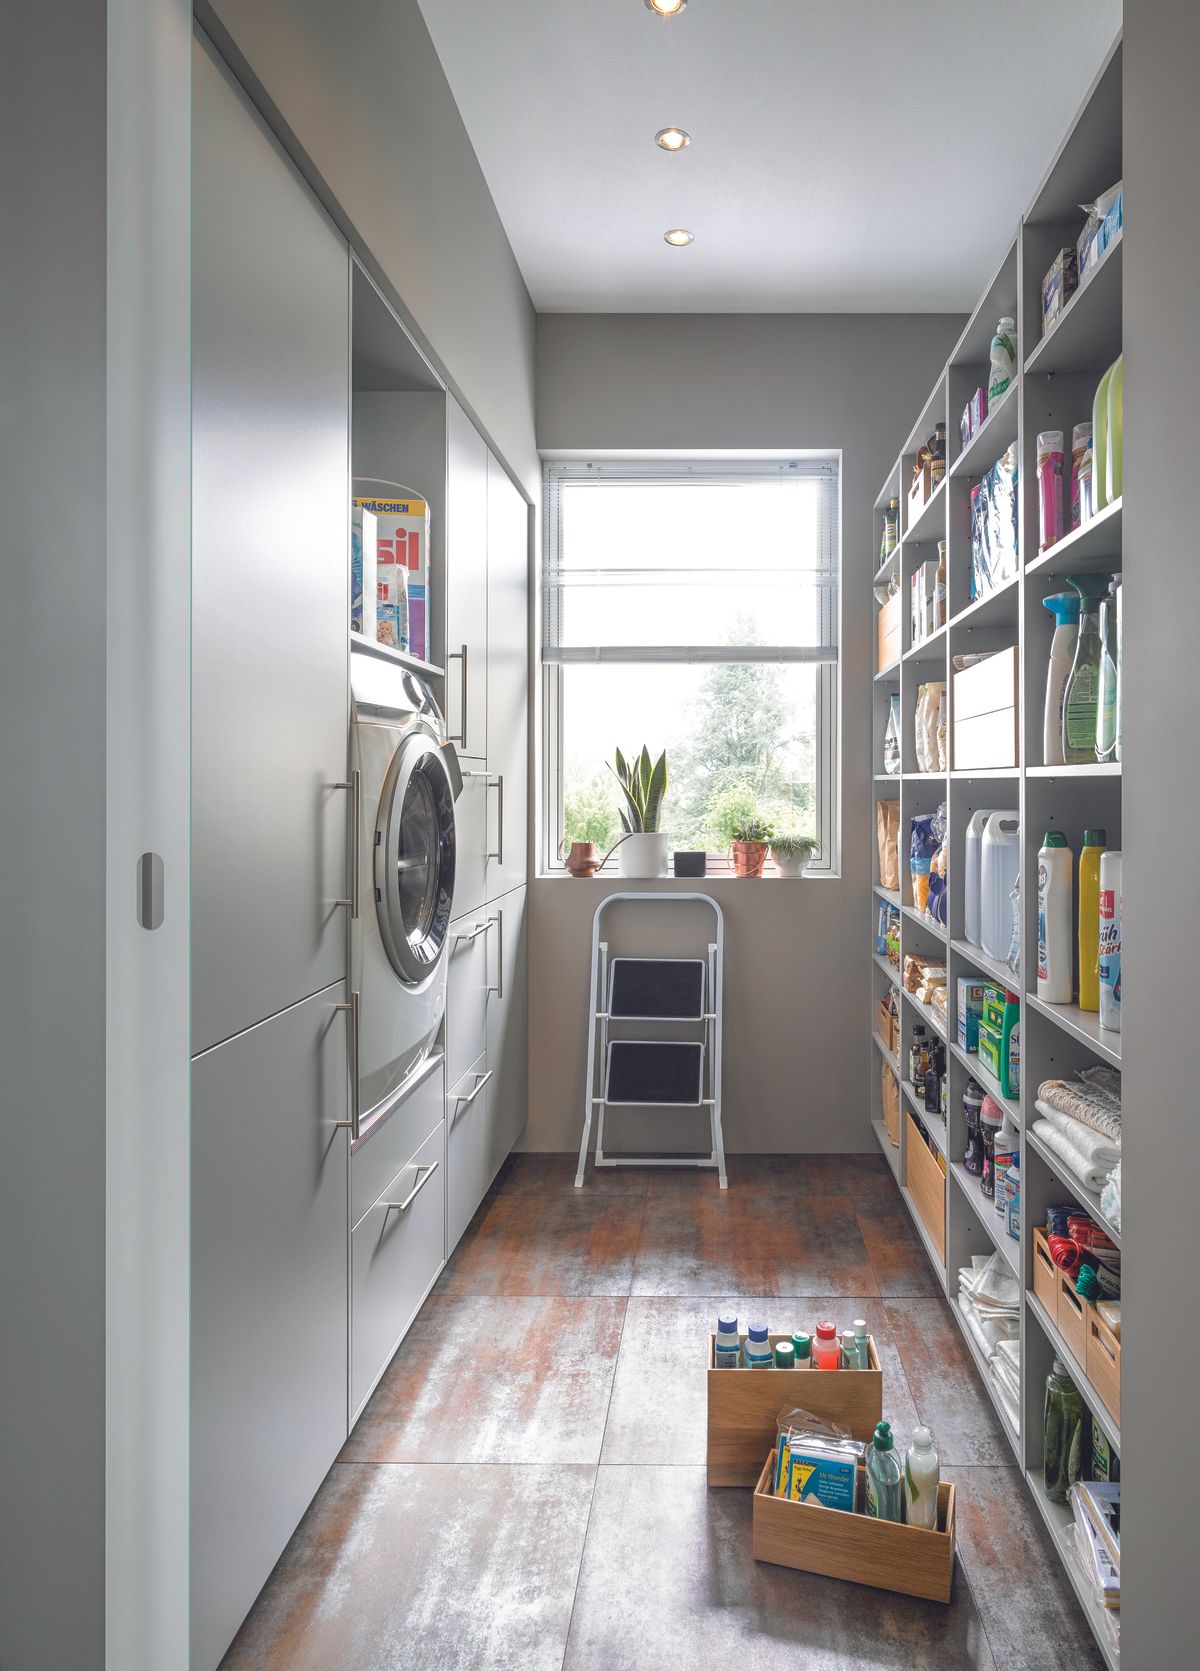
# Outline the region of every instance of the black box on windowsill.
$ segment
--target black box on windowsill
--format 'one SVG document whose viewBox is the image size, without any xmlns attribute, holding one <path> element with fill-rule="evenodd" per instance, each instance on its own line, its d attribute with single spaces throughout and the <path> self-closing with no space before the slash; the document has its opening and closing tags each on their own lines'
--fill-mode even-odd
<svg viewBox="0 0 1200 1671">
<path fill-rule="evenodd" d="M 706 873 L 706 853 L 702 851 L 676 851 L 673 856 L 673 868 L 675 877 L 704 877 Z"/>
</svg>

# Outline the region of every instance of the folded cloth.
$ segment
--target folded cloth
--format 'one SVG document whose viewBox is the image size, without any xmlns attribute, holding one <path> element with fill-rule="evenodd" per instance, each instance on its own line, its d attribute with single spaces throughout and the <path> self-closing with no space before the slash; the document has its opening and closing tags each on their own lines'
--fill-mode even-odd
<svg viewBox="0 0 1200 1671">
<path fill-rule="evenodd" d="M 993 1383 L 1002 1406 L 1006 1413 L 1013 1428 L 1019 1430 L 1019 1399 L 1010 1395 L 1003 1384 L 993 1377 Z"/>
<path fill-rule="evenodd" d="M 967 1291 L 975 1303 L 984 1309 L 1010 1311 L 1019 1314 L 1020 1302 L 1020 1286 L 1003 1255 L 997 1250 L 968 1276 L 960 1272 L 960 1292 Z"/>
<path fill-rule="evenodd" d="M 1120 1073 L 1108 1066 L 1096 1066 L 1081 1071 L 1077 1077 L 1069 1081 L 1054 1079 L 1043 1082 L 1038 1089 L 1038 1096 L 1042 1101 L 1119 1143 L 1121 1135 L 1122 1110 Z"/>
<path fill-rule="evenodd" d="M 1032 1130 L 1086 1188 L 1094 1193 L 1101 1192 L 1108 1178 L 1113 1166 L 1096 1166 L 1072 1145 L 1068 1138 L 1046 1119 L 1040 1119 L 1034 1123 Z"/>
<path fill-rule="evenodd" d="M 1092 1164 L 1110 1169 L 1120 1161 L 1121 1149 L 1119 1140 L 1114 1142 L 1093 1128 L 1039 1099 L 1034 1102 L 1036 1110 L 1065 1136 L 1072 1146 Z"/>
<path fill-rule="evenodd" d="M 1121 1165 L 1119 1162 L 1108 1179 L 1101 1193 L 1101 1210 L 1119 1233 L 1121 1226 Z"/>
</svg>

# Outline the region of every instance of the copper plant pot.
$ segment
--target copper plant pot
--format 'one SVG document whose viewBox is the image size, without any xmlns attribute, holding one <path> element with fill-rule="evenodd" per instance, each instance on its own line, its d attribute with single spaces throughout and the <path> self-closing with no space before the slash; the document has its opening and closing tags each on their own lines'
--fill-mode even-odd
<svg viewBox="0 0 1200 1671">
<path fill-rule="evenodd" d="M 602 860 L 596 843 L 589 841 L 573 841 L 565 861 L 565 868 L 571 876 L 579 878 L 593 878 L 601 866 Z"/>
<path fill-rule="evenodd" d="M 751 841 L 736 841 L 731 844 L 730 851 L 733 874 L 738 877 L 748 877 L 757 878 L 762 876 L 769 845 L 767 842 Z"/>
</svg>

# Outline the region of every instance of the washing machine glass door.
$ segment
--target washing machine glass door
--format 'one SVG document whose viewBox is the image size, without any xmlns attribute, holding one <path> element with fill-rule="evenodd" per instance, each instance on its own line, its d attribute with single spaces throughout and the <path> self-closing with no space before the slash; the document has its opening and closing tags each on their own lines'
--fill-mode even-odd
<svg viewBox="0 0 1200 1671">
<path fill-rule="evenodd" d="M 381 936 L 390 960 L 401 980 L 420 985 L 436 967 L 445 946 L 452 906 L 455 866 L 454 791 L 438 744 L 424 734 L 408 737 L 394 755 L 381 793 L 374 845 L 374 886 Z"/>
</svg>

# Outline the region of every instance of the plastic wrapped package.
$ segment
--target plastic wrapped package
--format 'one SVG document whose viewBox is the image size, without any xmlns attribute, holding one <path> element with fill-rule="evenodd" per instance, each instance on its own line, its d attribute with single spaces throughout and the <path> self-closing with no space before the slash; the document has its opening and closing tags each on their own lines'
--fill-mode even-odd
<svg viewBox="0 0 1200 1671">
<path fill-rule="evenodd" d="M 944 926 L 947 922 L 947 895 L 949 850 L 948 841 L 948 819 L 946 803 L 942 803 L 931 819 L 931 838 L 937 844 L 930 861 L 929 885 L 925 910 L 932 919 Z"/>
<path fill-rule="evenodd" d="M 1015 441 L 971 490 L 971 596 L 973 600 L 986 595 L 1018 573 L 1018 453 Z"/>
<path fill-rule="evenodd" d="M 842 1429 L 800 1408 L 783 1408 L 778 1414 L 774 1494 L 795 1501 L 803 1501 L 848 1512 L 856 1510 L 858 1470 L 867 1448 Z"/>
<path fill-rule="evenodd" d="M 931 862 L 939 844 L 932 832 L 933 815 L 920 815 L 911 820 L 909 864 L 914 909 L 923 914 L 927 908 L 930 885 Z"/>
<path fill-rule="evenodd" d="M 899 829 L 899 802 L 894 799 L 876 801 L 876 808 L 878 857 L 879 863 L 879 886 L 890 891 L 897 891 L 899 887 L 899 860 L 898 851 Z"/>
</svg>

